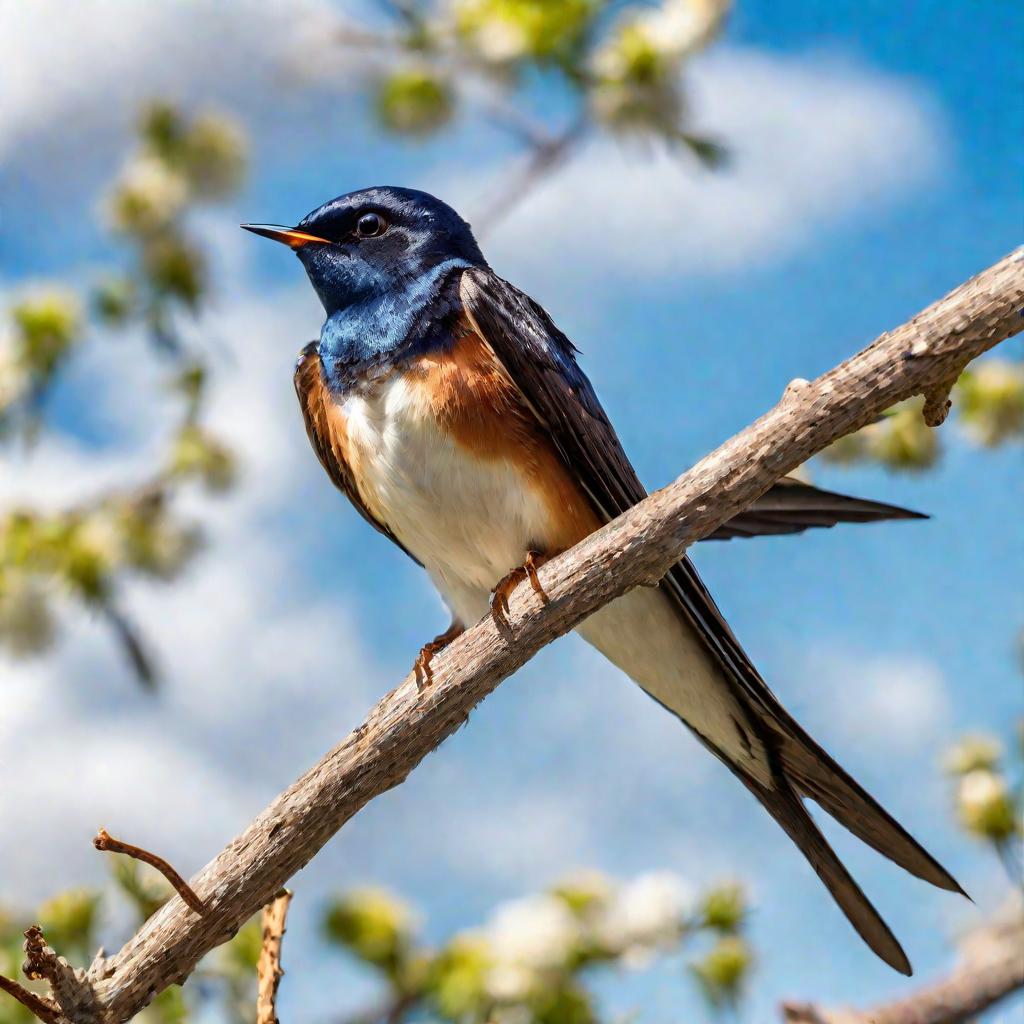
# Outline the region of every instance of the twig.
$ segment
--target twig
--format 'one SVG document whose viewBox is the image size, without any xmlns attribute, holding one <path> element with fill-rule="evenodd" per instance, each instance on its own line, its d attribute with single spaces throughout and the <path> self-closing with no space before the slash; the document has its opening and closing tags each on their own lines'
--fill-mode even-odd
<svg viewBox="0 0 1024 1024">
<path fill-rule="evenodd" d="M 149 865 L 161 873 L 177 892 L 183 901 L 197 914 L 203 914 L 206 908 L 202 900 L 179 873 L 163 858 L 142 848 L 121 841 L 111 837 L 105 829 L 101 827 L 93 841 L 94 847 L 98 850 L 126 855 Z"/>
<path fill-rule="evenodd" d="M 293 894 L 286 888 L 264 907 L 262 915 L 262 945 L 257 967 L 257 989 L 256 1024 L 279 1024 L 276 1012 L 276 997 L 281 978 L 284 972 L 281 966 L 281 949 L 287 913 Z"/>
<path fill-rule="evenodd" d="M 519 586 L 511 597 L 509 619 L 514 636 L 508 641 L 488 615 L 454 642 L 434 661 L 434 685 L 420 693 L 413 672 L 371 711 L 366 721 L 282 794 L 196 876 L 201 891 L 208 893 L 206 914 L 197 919 L 173 901 L 143 925 L 121 950 L 107 959 L 101 976 L 90 972 L 105 1014 L 104 1024 L 121 1024 L 134 1016 L 168 985 L 184 981 L 204 955 L 228 938 L 322 848 L 339 829 L 371 800 L 402 782 L 421 760 L 464 723 L 473 707 L 544 646 L 629 589 L 658 581 L 688 547 L 758 499 L 773 483 L 842 436 L 855 431 L 898 402 L 933 388 L 956 367 L 1024 329 L 1024 253 L 1024 249 L 1001 260 L 914 318 L 805 387 L 791 388 L 785 400 L 675 481 L 544 566 L 538 575 L 550 602 L 541 604 L 530 586 Z M 923 346 L 928 358 L 911 358 L 911 346 Z"/>
<path fill-rule="evenodd" d="M 549 138 L 535 138 L 523 162 L 506 177 L 500 180 L 494 191 L 494 196 L 473 219 L 475 230 L 481 235 L 491 230 L 543 180 L 558 169 L 569 157 L 574 149 L 584 137 L 589 126 L 586 117 L 581 117 L 560 133 Z"/>
<path fill-rule="evenodd" d="M 37 1018 L 47 1024 L 61 1024 L 62 1016 L 56 1005 L 51 1001 L 25 988 L 15 981 L 0 974 L 0 989 L 7 993 L 23 1005 Z"/>
<path fill-rule="evenodd" d="M 811 1003 L 784 1003 L 781 1008 L 783 1021 L 787 1024 L 962 1024 L 988 1009 L 1013 992 L 1024 987 L 1024 917 L 1018 914 L 1013 920 L 994 922 L 972 935 L 971 947 L 978 951 L 964 957 L 963 962 L 948 976 L 902 999 L 863 1011 L 826 1009 Z"/>
<path fill-rule="evenodd" d="M 148 651 L 147 646 L 140 632 L 128 616 L 107 597 L 94 606 L 110 628 L 121 645 L 137 680 L 144 691 L 151 694 L 157 691 L 159 680 L 158 670 Z"/>
</svg>

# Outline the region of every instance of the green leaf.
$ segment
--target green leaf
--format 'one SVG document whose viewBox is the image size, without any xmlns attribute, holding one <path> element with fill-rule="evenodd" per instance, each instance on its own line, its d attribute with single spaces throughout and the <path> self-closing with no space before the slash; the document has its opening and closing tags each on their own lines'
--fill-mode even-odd
<svg viewBox="0 0 1024 1024">
<path fill-rule="evenodd" d="M 411 948 L 413 937 L 411 912 L 403 903 L 385 890 L 372 888 L 354 890 L 333 900 L 324 917 L 323 928 L 328 940 L 343 946 L 362 960 L 382 970 L 392 978 L 398 977 Z"/>
<path fill-rule="evenodd" d="M 446 79 L 427 68 L 410 68 L 392 73 L 378 82 L 375 100 L 376 112 L 383 126 L 393 132 L 401 134 L 426 135 L 435 132 L 451 119 L 455 105 L 454 91 Z"/>
</svg>

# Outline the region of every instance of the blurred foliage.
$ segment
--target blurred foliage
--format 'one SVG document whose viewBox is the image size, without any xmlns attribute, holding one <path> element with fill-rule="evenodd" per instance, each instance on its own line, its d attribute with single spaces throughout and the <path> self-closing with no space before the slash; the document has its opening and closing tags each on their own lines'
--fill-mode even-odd
<svg viewBox="0 0 1024 1024">
<path fill-rule="evenodd" d="M 594 0 L 439 0 L 435 3 L 391 2 L 383 5 L 392 13 L 391 24 L 381 30 L 352 25 L 337 36 L 363 59 L 372 58 L 370 86 L 378 122 L 389 131 L 420 138 L 434 136 L 464 113 L 481 114 L 517 135 L 529 150 L 537 177 L 555 170 L 554 151 L 562 157 L 589 132 L 605 132 L 685 149 L 703 164 L 716 167 L 726 156 L 721 145 L 692 131 L 685 95 L 684 74 L 687 61 L 718 37 L 731 5 L 730 0 L 663 0 L 659 3 Z M 534 120 L 530 113 L 530 94 L 540 79 L 555 79 L 571 99 L 560 124 L 547 117 Z M 502 216 L 519 197 L 522 188 L 513 188 L 496 214 Z"/>
<path fill-rule="evenodd" d="M 929 469 L 935 464 L 939 456 L 938 433 L 924 422 L 922 411 L 923 401 L 918 397 L 901 403 L 890 410 L 878 421 L 838 440 L 821 454 L 821 458 L 827 462 L 845 465 L 868 462 L 873 462 L 894 470 L 913 472 Z"/>
<path fill-rule="evenodd" d="M 959 405 L 959 419 L 964 429 L 973 440 L 986 447 L 993 447 L 1012 440 L 1024 438 L 1024 364 L 996 357 L 992 357 L 978 363 L 961 375 L 957 388 L 956 399 Z"/>
<path fill-rule="evenodd" d="M 619 884 L 594 872 L 570 878 L 547 891 L 498 906 L 482 926 L 458 933 L 436 948 L 418 938 L 415 915 L 395 897 L 376 889 L 354 890 L 335 899 L 324 914 L 324 936 L 378 973 L 388 988 L 378 1008 L 352 1017 L 366 1024 L 411 1020 L 479 1024 L 590 1024 L 601 1019 L 599 1006 L 589 984 L 596 971 L 614 969 L 639 970 L 664 957 L 678 957 L 682 949 L 705 945 L 708 950 L 688 965 L 713 1009 L 737 1005 L 754 961 L 741 931 L 746 909 L 742 889 L 733 883 L 695 898 L 680 878 L 668 873 L 650 874 Z M 713 916 L 721 925 L 707 923 Z"/>
<path fill-rule="evenodd" d="M 952 394 L 953 408 L 951 419 L 957 432 L 971 443 L 987 448 L 1024 441 L 1024 363 L 997 356 L 988 356 L 973 364 L 961 376 Z M 926 426 L 921 413 L 923 402 L 918 398 L 896 405 L 880 421 L 838 440 L 821 455 L 824 460 L 836 464 L 873 463 L 896 472 L 917 472 L 931 468 L 938 463 L 942 452 L 939 432 Z"/>
<path fill-rule="evenodd" d="M 128 575 L 173 580 L 199 546 L 199 526 L 180 521 L 173 511 L 174 492 L 184 483 L 195 480 L 212 492 L 227 490 L 236 475 L 231 450 L 201 423 L 208 373 L 202 353 L 190 350 L 181 333 L 182 317 L 195 315 L 209 296 L 210 284 L 201 245 L 188 232 L 187 218 L 196 205 L 229 197 L 241 183 L 245 166 L 245 143 L 237 127 L 221 114 L 201 113 L 190 119 L 170 103 L 154 103 L 145 109 L 139 121 L 137 152 L 128 159 L 103 206 L 111 232 L 126 248 L 124 269 L 105 272 L 84 297 L 58 286 L 32 291 L 12 304 L 0 337 L 0 440 L 34 442 L 44 424 L 45 401 L 64 367 L 88 337 L 100 330 L 139 328 L 171 366 L 171 393 L 183 408 L 164 463 L 149 478 L 55 511 L 26 506 L 0 510 L 0 643 L 18 656 L 47 651 L 56 637 L 55 602 L 68 598 L 101 617 L 110 627 L 142 683 L 152 686 L 157 673 L 142 638 L 118 603 L 118 591 Z"/>
<path fill-rule="evenodd" d="M 497 906 L 480 926 L 460 931 L 438 945 L 422 940 L 418 915 L 396 896 L 380 888 L 355 888 L 331 900 L 321 914 L 321 936 L 328 947 L 340 948 L 380 979 L 383 996 L 369 1008 L 346 1018 L 352 1024 L 595 1024 L 607 1020 L 593 986 L 603 972 L 645 970 L 660 961 L 694 982 L 712 1016 L 739 1020 L 757 959 L 744 931 L 751 912 L 743 884 L 730 880 L 697 894 L 676 874 L 656 871 L 621 883 L 597 872 L 578 873 L 541 892 Z M 121 930 L 137 926 L 158 910 L 172 893 L 163 877 L 133 859 L 112 855 L 113 889 L 66 891 L 45 902 L 30 916 L 0 909 L 0 974 L 19 977 L 24 928 L 39 922 L 52 946 L 75 963 L 86 963 L 113 919 Z M 965 833 L 995 851 L 1015 886 L 1020 884 L 1024 810 L 1024 721 L 1010 757 L 995 737 L 968 734 L 945 754 L 944 767 L 953 780 L 956 819 Z M 257 963 L 261 945 L 260 921 L 254 917 L 227 943 L 206 957 L 185 986 L 165 990 L 138 1019 L 149 1024 L 182 1024 L 210 1020 L 241 1024 L 253 1020 Z M 25 1024 L 32 1019 L 15 1001 L 0 998 L 0 1024 Z"/>
<path fill-rule="evenodd" d="M 428 68 L 411 67 L 395 72 L 380 82 L 376 96 L 376 110 L 382 125 L 390 131 L 401 134 L 429 134 L 437 130 L 451 119 L 453 112 L 453 95 L 450 83 L 432 74 Z"/>
<path fill-rule="evenodd" d="M 173 894 L 163 877 L 148 867 L 125 857 L 111 856 L 112 885 L 97 890 L 71 889 L 43 903 L 31 915 L 0 908 L 0 972 L 39 994 L 46 994 L 45 984 L 26 981 L 22 975 L 24 931 L 33 923 L 42 926 L 47 942 L 75 966 L 87 966 L 100 945 L 100 934 L 111 930 L 108 917 L 118 920 L 118 930 L 137 928 Z M 234 938 L 204 959 L 186 989 L 174 985 L 156 997 L 150 1006 L 135 1018 L 142 1024 L 187 1024 L 191 1021 L 216 1020 L 225 1024 L 251 1024 L 255 1017 L 256 963 L 262 938 L 257 917 L 242 927 Z M 36 1019 L 15 1000 L 0 995 L 0 1024 L 29 1024 Z"/>
<path fill-rule="evenodd" d="M 8 313 L 8 322 L 0 332 L 0 441 L 14 432 L 19 422 L 26 435 L 31 437 L 38 426 L 38 414 L 51 383 L 83 336 L 82 314 L 77 296 L 63 288 L 53 287 L 29 294 L 13 304 Z"/>
<path fill-rule="evenodd" d="M 1018 747 L 1008 759 L 998 738 L 985 735 L 968 735 L 947 752 L 944 765 L 955 783 L 954 800 L 958 821 L 967 834 L 994 850 L 1014 884 L 1024 889 L 1024 720 L 1018 724 Z"/>
<path fill-rule="evenodd" d="M 176 326 L 180 313 L 194 313 L 209 292 L 208 272 L 201 248 L 186 230 L 186 215 L 198 204 L 225 199 L 234 193 L 243 180 L 246 157 L 245 140 L 232 120 L 220 114 L 202 113 L 189 120 L 172 104 L 157 102 L 146 108 L 139 123 L 139 149 L 123 168 L 105 202 L 105 214 L 111 230 L 126 241 L 134 253 L 134 264 L 124 275 L 108 277 L 94 293 L 94 310 L 110 324 L 119 325 L 139 319 L 159 346 L 175 351 L 182 345 Z"/>
</svg>

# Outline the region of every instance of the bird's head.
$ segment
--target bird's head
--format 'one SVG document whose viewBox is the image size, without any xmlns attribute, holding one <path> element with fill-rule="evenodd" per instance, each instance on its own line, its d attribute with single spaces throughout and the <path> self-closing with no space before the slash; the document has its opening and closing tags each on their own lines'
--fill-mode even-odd
<svg viewBox="0 0 1024 1024">
<path fill-rule="evenodd" d="M 367 299 L 383 296 L 418 280 L 422 274 L 446 261 L 458 258 L 473 266 L 486 264 L 468 224 L 449 206 L 423 191 L 384 186 L 355 191 L 332 200 L 312 211 L 293 228 L 248 223 L 241 227 L 290 246 L 300 259 L 328 315 Z"/>
</svg>

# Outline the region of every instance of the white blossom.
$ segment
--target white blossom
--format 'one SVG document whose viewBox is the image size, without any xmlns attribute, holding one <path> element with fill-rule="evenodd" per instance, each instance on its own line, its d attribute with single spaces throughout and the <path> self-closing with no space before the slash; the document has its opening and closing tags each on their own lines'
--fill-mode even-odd
<svg viewBox="0 0 1024 1024">
<path fill-rule="evenodd" d="M 490 997 L 501 1002 L 515 1002 L 524 1000 L 535 986 L 536 973 L 522 964 L 508 961 L 501 961 L 494 964 L 487 972 L 484 983 L 485 989 Z"/>
<path fill-rule="evenodd" d="M 599 78 L 610 83 L 630 78 L 630 63 L 641 43 L 660 64 L 674 65 L 703 48 L 718 31 L 730 5 L 730 0 L 667 0 L 659 7 L 628 18 L 621 23 L 619 31 L 593 55 L 593 68 Z"/>
<path fill-rule="evenodd" d="M 596 936 L 607 948 L 625 953 L 627 964 L 643 964 L 645 949 L 667 946 L 678 938 L 685 918 L 693 909 L 695 902 L 692 891 L 679 877 L 670 872 L 657 872 L 640 876 L 620 888 L 597 923 Z"/>
<path fill-rule="evenodd" d="M 965 814 L 972 815 L 983 811 L 995 803 L 1004 799 L 1007 792 L 1006 781 L 1000 776 L 985 769 L 975 769 L 964 775 L 960 781 L 958 794 L 960 804 Z"/>
<path fill-rule="evenodd" d="M 119 561 L 123 556 L 123 537 L 118 525 L 109 513 L 102 511 L 87 517 L 80 525 L 79 542 L 98 558 L 107 563 Z"/>
<path fill-rule="evenodd" d="M 182 210 L 188 199 L 188 186 L 183 176 L 156 157 L 144 156 L 131 161 L 122 174 L 109 201 L 109 215 L 114 226 L 121 230 L 154 230 L 166 226 Z"/>
<path fill-rule="evenodd" d="M 730 0 L 666 0 L 661 7 L 641 15 L 636 19 L 636 24 L 643 29 L 652 43 L 660 52 L 680 58 L 697 51 L 707 44 L 717 31 L 730 7 Z"/>
<path fill-rule="evenodd" d="M 496 964 L 515 964 L 534 969 L 560 968 L 580 939 L 580 924 L 564 902 L 553 895 L 542 894 L 507 903 L 498 907 L 487 930 L 487 937 Z"/>
<path fill-rule="evenodd" d="M 514 62 L 526 55 L 529 45 L 529 40 L 525 26 L 506 16 L 498 5 L 478 0 L 457 0 L 452 5 L 456 20 L 473 26 L 469 34 L 477 51 L 484 60 L 498 64 Z"/>
<path fill-rule="evenodd" d="M 991 770 L 996 767 L 1002 756 L 1002 746 L 998 740 L 991 736 L 980 734 L 973 734 L 965 736 L 948 751 L 944 760 L 947 771 L 955 775 L 964 775 L 976 770 Z"/>
</svg>

